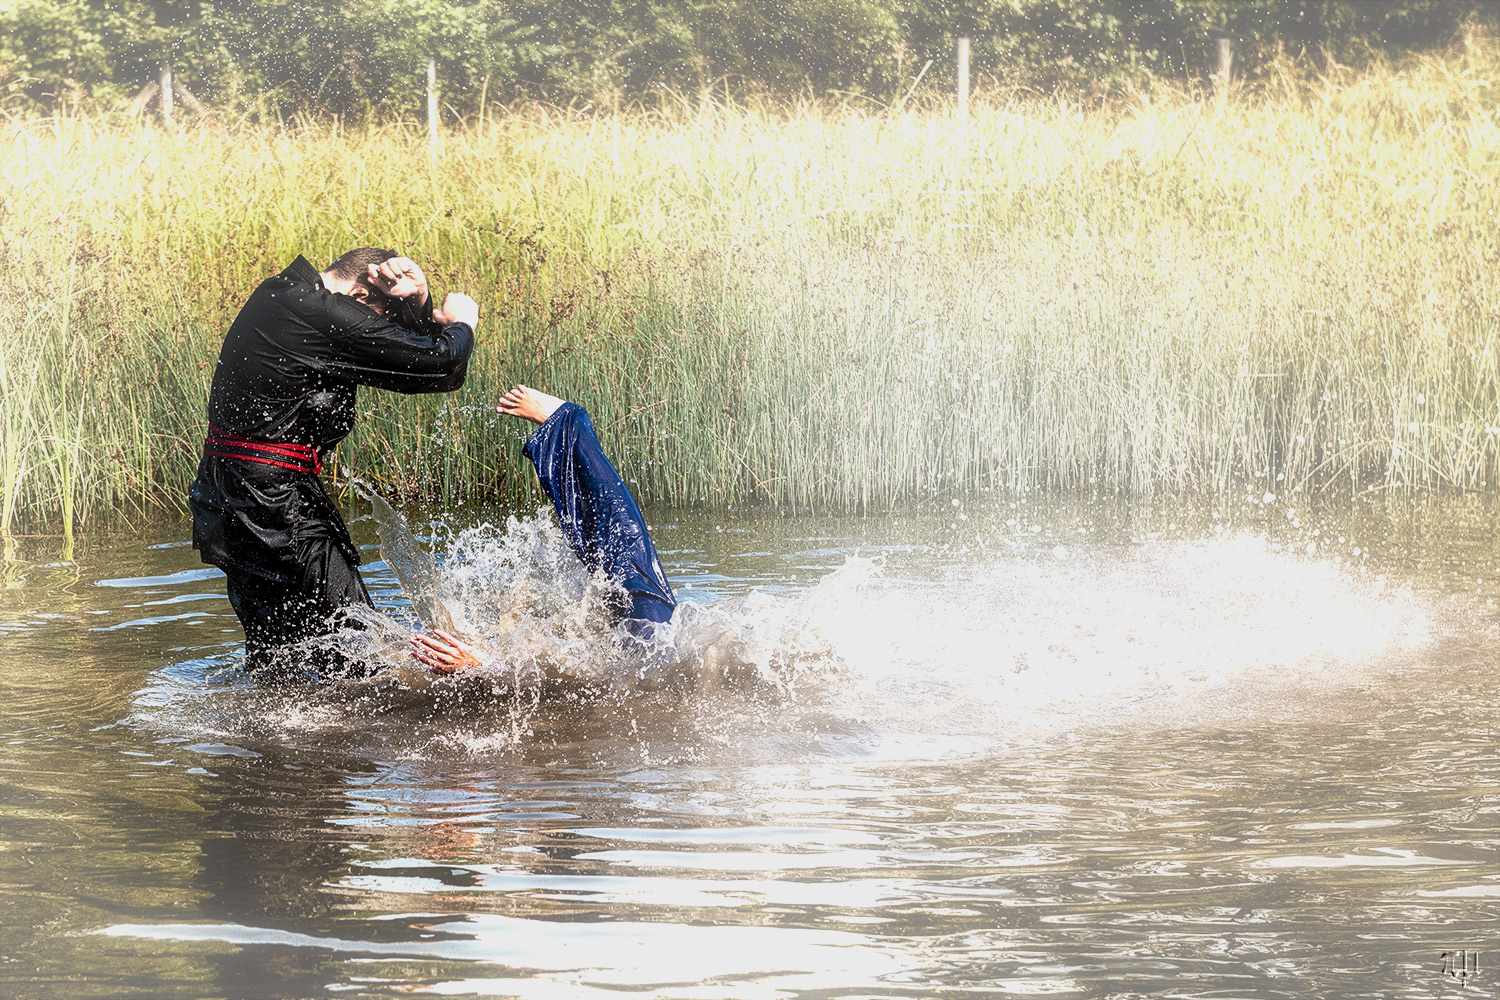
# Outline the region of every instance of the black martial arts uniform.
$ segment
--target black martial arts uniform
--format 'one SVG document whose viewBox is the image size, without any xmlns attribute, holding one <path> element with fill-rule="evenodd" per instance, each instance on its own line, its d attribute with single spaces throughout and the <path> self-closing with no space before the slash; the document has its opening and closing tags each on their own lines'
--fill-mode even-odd
<svg viewBox="0 0 1500 1000">
<path fill-rule="evenodd" d="M 246 633 L 247 667 L 255 669 L 275 663 L 274 650 L 334 630 L 339 609 L 371 601 L 358 573 L 359 555 L 317 475 L 323 459 L 352 428 L 358 385 L 410 393 L 451 391 L 462 386 L 474 340 L 472 328 L 462 322 L 443 327 L 431 320 L 431 300 L 418 317 L 402 304 L 400 322 L 388 319 L 351 297 L 327 291 L 316 269 L 300 255 L 287 269 L 259 285 L 227 332 L 214 376 L 208 406 L 209 435 L 189 500 L 193 516 L 193 542 L 204 562 L 220 567 L 228 576 L 228 595 Z M 324 653 L 320 661 L 277 665 L 292 674 L 337 665 Z"/>
<path fill-rule="evenodd" d="M 614 610 L 627 629 L 642 638 L 649 624 L 669 621 L 676 603 L 639 510 L 620 475 L 604 454 L 585 409 L 566 401 L 529 438 L 522 449 L 534 465 L 542 486 L 551 499 L 566 537 L 586 568 L 601 571 L 623 587 L 628 603 Z"/>
</svg>

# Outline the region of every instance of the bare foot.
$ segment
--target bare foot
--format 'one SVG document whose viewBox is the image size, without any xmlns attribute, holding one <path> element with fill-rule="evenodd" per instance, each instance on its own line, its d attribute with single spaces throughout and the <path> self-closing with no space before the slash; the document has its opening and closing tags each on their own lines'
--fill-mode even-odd
<svg viewBox="0 0 1500 1000">
<path fill-rule="evenodd" d="M 430 668 L 434 673 L 449 674 L 461 669 L 479 666 L 483 663 L 475 654 L 472 648 L 443 630 L 434 630 L 433 636 L 419 635 L 412 637 L 412 656 Z"/>
<path fill-rule="evenodd" d="M 504 395 L 497 407 L 498 411 L 505 414 L 523 418 L 539 425 L 543 423 L 565 402 L 558 397 L 518 384 Z"/>
</svg>

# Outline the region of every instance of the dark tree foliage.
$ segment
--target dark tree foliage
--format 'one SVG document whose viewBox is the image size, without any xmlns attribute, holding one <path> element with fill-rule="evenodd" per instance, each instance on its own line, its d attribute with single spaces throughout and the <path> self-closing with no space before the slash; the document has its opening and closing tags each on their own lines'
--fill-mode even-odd
<svg viewBox="0 0 1500 1000">
<path fill-rule="evenodd" d="M 1004 0 L 987 3 L 970 0 L 896 0 L 901 31 L 916 58 L 931 58 L 946 78 L 955 40 L 963 35 L 973 39 L 974 69 L 1003 84 L 1049 89 L 1064 86 L 1097 91 L 1158 79 L 1194 80 L 1203 78 L 1207 64 L 1206 50 L 1214 38 L 1229 37 L 1235 44 L 1237 71 L 1253 77 L 1275 56 L 1300 58 L 1321 69 L 1331 60 L 1356 65 L 1383 53 L 1395 56 L 1454 44 L 1469 30 L 1500 26 L 1500 0 L 1125 0 Z"/>
<path fill-rule="evenodd" d="M 1500 28 L 1499 0 L 836 0 L 0 0 L 0 81 L 11 113 L 45 113 L 70 103 L 122 106 L 169 61 L 178 79 L 222 110 L 260 116 L 306 114 L 385 119 L 419 114 L 428 60 L 436 60 L 446 113 L 468 117 L 481 101 L 526 98 L 614 105 L 653 100 L 657 93 L 864 96 L 884 102 L 908 91 L 921 74 L 925 85 L 950 86 L 955 39 L 969 36 L 979 85 L 1102 93 L 1161 79 L 1196 82 L 1204 76 L 1206 47 L 1218 36 L 1234 39 L 1237 71 L 1252 78 L 1278 58 L 1318 68 L 1451 45 L 1469 31 Z"/>
<path fill-rule="evenodd" d="M 894 10 L 877 0 L 575 0 L 534 0 L 511 7 L 525 23 L 536 25 L 558 57 L 525 78 L 527 84 L 544 93 L 631 100 L 661 88 L 706 93 L 719 88 L 784 93 L 885 92 L 895 83 L 893 53 L 901 40 Z"/>
<path fill-rule="evenodd" d="M 499 0 L 85 0 L 12 0 L 0 9 L 0 66 L 13 106 L 54 107 L 67 101 L 119 102 L 156 77 L 164 60 L 197 95 L 229 110 L 263 114 L 336 114 L 358 117 L 393 117 L 417 112 L 425 100 L 425 76 L 428 59 L 436 60 L 445 104 L 460 115 L 473 111 L 481 91 L 501 95 L 515 86 L 520 65 L 550 58 L 550 49 L 530 41 L 537 29 L 519 25 Z"/>
</svg>

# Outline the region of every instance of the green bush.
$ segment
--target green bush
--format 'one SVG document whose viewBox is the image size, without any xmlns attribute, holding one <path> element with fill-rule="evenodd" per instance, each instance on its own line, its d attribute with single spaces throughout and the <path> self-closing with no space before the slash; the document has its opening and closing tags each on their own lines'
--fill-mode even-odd
<svg viewBox="0 0 1500 1000">
<path fill-rule="evenodd" d="M 309 114 L 388 122 L 422 114 L 427 60 L 436 59 L 446 115 L 469 120 L 490 100 L 530 99 L 611 107 L 654 102 L 659 94 L 807 96 L 892 102 L 911 91 L 918 76 L 932 93 L 952 89 L 954 40 L 970 37 L 977 87 L 1071 91 L 1084 96 L 1124 92 L 1159 81 L 1196 82 L 1205 76 L 1205 47 L 1217 36 L 1235 40 L 1237 73 L 1254 80 L 1275 66 L 1302 65 L 1317 70 L 1450 45 L 1472 30 L 1487 30 L 1500 20 L 1497 0 L 1094 0 L 410 0 L 123 0 L 109 4 L 72 0 L 3 0 L 0 4 L 0 65 L 12 114 L 48 114 L 71 104 L 123 108 L 167 59 L 182 82 L 224 112 L 263 119 Z"/>
</svg>

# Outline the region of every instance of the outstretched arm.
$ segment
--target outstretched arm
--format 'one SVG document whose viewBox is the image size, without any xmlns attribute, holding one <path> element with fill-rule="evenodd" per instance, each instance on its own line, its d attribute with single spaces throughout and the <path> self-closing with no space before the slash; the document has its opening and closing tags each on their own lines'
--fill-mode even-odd
<svg viewBox="0 0 1500 1000">
<path fill-rule="evenodd" d="M 657 622 L 669 621 L 676 604 L 640 511 L 621 476 L 603 452 L 587 413 L 579 405 L 519 384 L 501 397 L 498 410 L 539 425 L 523 447 L 523 453 L 531 460 L 572 548 L 588 569 L 602 572 L 624 587 L 630 598 L 629 618 Z"/>
</svg>

